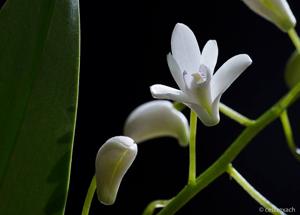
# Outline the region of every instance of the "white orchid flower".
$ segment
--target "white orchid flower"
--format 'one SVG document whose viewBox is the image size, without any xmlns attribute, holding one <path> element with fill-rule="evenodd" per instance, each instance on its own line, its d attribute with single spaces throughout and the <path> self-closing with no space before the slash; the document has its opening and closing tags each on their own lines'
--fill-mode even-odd
<svg viewBox="0 0 300 215">
<path fill-rule="evenodd" d="M 100 148 L 97 154 L 95 166 L 96 166 L 96 178 L 97 192 L 98 200 L 102 203 L 106 205 L 110 205 L 114 203 L 116 198 L 119 187 L 123 177 L 133 162 L 136 156 L 137 152 L 137 146 L 131 138 L 123 136 L 117 136 L 111 138 L 104 143 Z"/>
<path fill-rule="evenodd" d="M 285 0 L 243 0 L 244 3 L 252 10 L 267 20 L 273 23 L 283 31 L 287 32 L 289 30 L 294 27 L 295 27 L 296 23 L 296 19 L 291 10 L 287 1 Z"/>
<path fill-rule="evenodd" d="M 163 85 L 157 84 L 150 87 L 151 93 L 154 98 L 174 100 L 179 102 L 184 103 L 196 112 L 200 120 L 207 126 L 212 126 L 217 124 L 220 120 L 219 113 L 219 104 L 221 96 L 225 91 L 234 81 L 252 62 L 249 56 L 245 54 L 236 55 L 222 65 L 215 74 L 213 73 L 216 65 L 218 54 L 218 48 L 215 40 L 209 40 L 204 47 L 201 55 L 196 38 L 192 31 L 185 24 L 176 24 L 172 34 L 171 45 L 172 54 L 168 54 L 167 57 L 168 64 L 172 75 L 180 89 L 176 89 Z"/>
<path fill-rule="evenodd" d="M 138 143 L 154 138 L 165 136 L 169 136 L 177 138 L 181 146 L 187 146 L 189 142 L 189 127 L 188 122 L 186 118 L 180 111 L 176 110 L 171 102 L 163 100 L 159 100 L 157 101 L 151 101 L 141 105 L 136 108 L 128 117 L 125 123 L 124 130 L 124 135 L 128 136 L 134 139 Z"/>
</svg>

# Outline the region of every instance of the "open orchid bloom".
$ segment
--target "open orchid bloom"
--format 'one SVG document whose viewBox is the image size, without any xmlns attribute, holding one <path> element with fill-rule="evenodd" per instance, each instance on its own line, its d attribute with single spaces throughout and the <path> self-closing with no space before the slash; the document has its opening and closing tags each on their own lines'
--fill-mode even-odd
<svg viewBox="0 0 300 215">
<path fill-rule="evenodd" d="M 141 105 L 136 108 L 128 117 L 125 123 L 124 130 L 124 135 L 128 136 L 134 139 L 138 143 L 154 138 L 168 136 L 177 138 L 181 146 L 187 146 L 189 142 L 189 127 L 188 122 L 186 118 L 180 111 L 176 110 L 171 102 L 163 100 L 156 101 L 151 101 Z"/>
<path fill-rule="evenodd" d="M 114 203 L 116 198 L 119 187 L 123 177 L 133 162 L 136 156 L 137 152 L 137 146 L 131 138 L 123 136 L 117 136 L 111 138 L 104 143 L 100 148 L 97 154 L 95 166 L 96 166 L 96 175 L 97 195 L 100 202 L 106 205 L 110 205 Z"/>
<path fill-rule="evenodd" d="M 204 47 L 201 55 L 196 38 L 192 31 L 185 24 L 176 24 L 172 34 L 171 45 L 172 54 L 167 55 L 168 66 L 169 66 L 171 73 L 179 88 L 179 90 L 163 85 L 157 84 L 150 87 L 153 98 L 163 99 L 167 99 L 184 103 L 196 112 L 200 120 L 207 126 L 217 125 L 220 119 L 219 114 L 219 104 L 221 96 L 234 81 L 252 62 L 249 56 L 245 54 L 236 55 L 222 65 L 214 75 L 214 71 L 218 55 L 218 48 L 215 40 L 209 40 Z"/>
<path fill-rule="evenodd" d="M 281 30 L 286 32 L 292 28 L 296 25 L 296 20 L 286 0 L 243 0 L 244 3 L 252 10 L 269 21 L 273 23 L 281 29 Z"/>
</svg>

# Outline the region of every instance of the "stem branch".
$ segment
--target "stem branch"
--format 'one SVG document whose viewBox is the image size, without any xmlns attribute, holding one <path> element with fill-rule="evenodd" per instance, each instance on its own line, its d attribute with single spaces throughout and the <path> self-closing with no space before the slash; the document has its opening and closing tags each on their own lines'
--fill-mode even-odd
<svg viewBox="0 0 300 215">
<path fill-rule="evenodd" d="M 294 140 L 293 133 L 290 123 L 287 111 L 286 109 L 285 112 L 284 110 L 280 116 L 281 121 L 283 128 L 283 129 L 287 142 L 289 148 L 292 153 L 297 160 L 300 161 L 300 149 L 298 148 L 297 147 Z"/>
<path fill-rule="evenodd" d="M 82 211 L 82 215 L 88 215 L 89 213 L 90 208 L 96 188 L 96 179 L 94 175 L 92 179 L 89 187 L 88 190 L 85 200 Z"/>
<path fill-rule="evenodd" d="M 266 209 L 266 212 L 269 212 L 275 215 L 284 215 L 285 213 L 278 208 L 267 199 L 254 188 L 231 164 L 229 164 L 227 170 L 227 172 L 240 186 L 254 199 L 262 206 Z"/>
<path fill-rule="evenodd" d="M 220 103 L 220 105 L 219 107 L 221 112 L 225 115 L 239 123 L 245 126 L 250 126 L 254 124 L 255 122 L 255 120 L 252 120 L 246 117 L 234 110 L 224 104 Z"/>
</svg>

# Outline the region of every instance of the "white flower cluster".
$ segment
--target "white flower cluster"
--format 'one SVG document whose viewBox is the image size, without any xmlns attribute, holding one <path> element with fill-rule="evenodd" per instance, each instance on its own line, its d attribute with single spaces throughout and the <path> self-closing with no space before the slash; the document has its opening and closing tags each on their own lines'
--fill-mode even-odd
<svg viewBox="0 0 300 215">
<path fill-rule="evenodd" d="M 251 58 L 246 54 L 240 54 L 233 57 L 228 60 L 214 73 L 218 55 L 218 48 L 216 40 L 209 40 L 206 44 L 201 52 L 194 34 L 186 25 L 178 23 L 174 28 L 171 39 L 171 52 L 167 56 L 167 62 L 172 75 L 179 89 L 174 88 L 159 84 L 151 85 L 150 90 L 154 98 L 170 100 L 184 104 L 197 113 L 198 117 L 205 126 L 213 126 L 219 123 L 220 119 L 219 112 L 219 104 L 222 95 L 228 88 L 243 72 L 252 62 Z M 124 129 L 124 136 L 117 136 L 109 139 L 102 145 L 98 152 L 96 160 L 96 179 L 98 199 L 104 204 L 109 205 L 114 204 L 118 190 L 123 177 L 135 159 L 137 152 L 137 144 L 144 141 L 155 138 L 165 136 L 175 137 L 181 146 L 187 146 L 189 143 L 189 128 L 188 121 L 184 115 L 174 107 L 171 102 L 163 100 L 159 100 L 146 103 L 138 107 L 131 113 L 126 121 Z M 288 3 L 284 0 L 242 0 L 246 5 L 258 14 L 262 16 L 276 25 L 283 31 L 288 31 L 295 26 L 296 20 L 289 7 Z"/>
</svg>

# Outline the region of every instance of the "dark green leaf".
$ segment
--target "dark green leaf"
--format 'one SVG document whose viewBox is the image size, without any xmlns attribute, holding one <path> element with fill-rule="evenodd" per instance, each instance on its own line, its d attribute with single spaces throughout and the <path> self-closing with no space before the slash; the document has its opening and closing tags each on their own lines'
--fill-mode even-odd
<svg viewBox="0 0 300 215">
<path fill-rule="evenodd" d="M 80 37 L 79 20 L 79 5 L 78 0 L 8 0 L 0 12 L 0 215 L 19 215 L 62 214 L 64 210 L 69 180 L 70 164 L 77 106 L 77 98 L 79 58 L 79 41 Z"/>
</svg>

